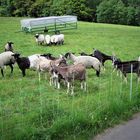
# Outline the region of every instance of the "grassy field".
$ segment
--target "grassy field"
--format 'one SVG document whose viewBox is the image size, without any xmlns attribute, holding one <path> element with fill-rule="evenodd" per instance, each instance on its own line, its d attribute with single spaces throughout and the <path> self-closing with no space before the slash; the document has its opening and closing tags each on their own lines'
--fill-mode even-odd
<svg viewBox="0 0 140 140">
<path fill-rule="evenodd" d="M 102 71 L 100 78 L 96 77 L 94 69 L 87 70 L 87 78 L 88 90 L 86 93 L 80 90 L 80 83 L 76 82 L 75 89 L 75 96 L 66 95 L 66 87 L 62 85 L 60 91 L 54 88 L 49 86 L 49 77 L 46 81 L 43 73 L 41 76 L 41 82 L 39 82 L 37 72 L 28 70 L 27 72 L 27 76 L 23 78 L 20 70 L 15 64 L 13 76 L 10 76 L 10 70 L 8 67 L 4 70 L 5 74 L 4 79 L 0 74 L 0 140 L 84 140 L 91 139 L 98 133 L 111 126 L 131 117 L 132 114 L 140 110 L 140 83 L 138 83 L 135 73 L 132 78 L 132 91 L 130 87 L 131 74 L 128 75 L 128 81 L 127 85 L 116 73 L 117 72 L 112 73 L 112 66 L 111 61 L 105 62 L 106 71 Z M 0 17 L 0 52 L 3 52 L 5 43 L 8 41 L 13 41 L 15 46 L 14 47 L 15 51 L 21 53 L 21 56 L 28 56 L 37 53 L 51 53 L 57 57 L 60 53 L 65 53 L 70 51 L 76 53 L 76 55 L 81 52 L 92 53 L 94 47 L 110 55 L 113 53 L 123 60 L 128 60 L 137 59 L 140 54 L 140 28 L 127 26 L 104 24 L 100 24 L 84 22 L 78 22 L 78 30 L 68 30 L 63 32 L 65 35 L 65 42 L 63 46 L 53 46 L 49 47 L 43 46 L 38 46 L 35 41 L 34 34 L 27 34 L 20 31 L 20 18 L 4 18 Z"/>
</svg>

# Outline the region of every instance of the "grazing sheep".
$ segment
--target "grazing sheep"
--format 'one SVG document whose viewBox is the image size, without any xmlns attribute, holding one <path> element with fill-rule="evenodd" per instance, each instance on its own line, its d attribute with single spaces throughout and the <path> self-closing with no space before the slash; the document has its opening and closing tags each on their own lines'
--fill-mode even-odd
<svg viewBox="0 0 140 140">
<path fill-rule="evenodd" d="M 96 71 L 96 75 L 99 77 L 102 64 L 100 62 L 96 57 L 86 56 L 75 56 L 75 55 L 71 53 L 67 53 L 66 52 L 65 57 L 70 59 L 75 63 L 73 64 L 83 63 L 84 64 L 86 68 L 91 68 L 91 67 L 95 69 Z"/>
<path fill-rule="evenodd" d="M 64 41 L 64 34 L 55 34 L 57 35 L 52 35 L 51 38 L 51 43 L 57 45 L 63 45 Z"/>
<path fill-rule="evenodd" d="M 119 60 L 115 60 L 114 63 L 114 67 L 115 65 L 116 69 L 121 71 L 125 78 L 126 83 L 127 81 L 126 74 L 129 73 L 136 73 L 138 77 L 138 82 L 140 78 L 140 62 L 138 61 L 133 60 L 131 61 L 127 61 L 123 62 L 118 59 Z"/>
<path fill-rule="evenodd" d="M 43 45 L 45 40 L 45 36 L 42 34 L 36 34 L 35 37 L 36 41 L 38 45 Z"/>
<path fill-rule="evenodd" d="M 4 78 L 4 73 L 3 72 L 4 66 L 5 66 L 9 65 L 11 69 L 11 73 L 13 73 L 13 64 L 15 63 L 15 59 L 13 55 L 14 55 L 14 53 L 10 51 L 7 51 L 0 54 L 0 63 L 1 73 Z"/>
<path fill-rule="evenodd" d="M 57 84 L 58 90 L 60 87 L 60 80 L 63 79 L 64 79 L 67 84 L 67 93 L 69 93 L 71 89 L 71 94 L 75 93 L 74 92 L 74 82 L 75 80 L 79 80 L 81 83 L 81 89 L 85 88 L 84 89 L 86 92 L 86 70 L 85 66 L 81 63 L 79 63 L 75 65 L 64 66 L 64 67 L 53 65 L 52 67 L 53 75 L 56 75 L 56 78 L 58 78 Z"/>
<path fill-rule="evenodd" d="M 13 44 L 15 43 L 11 42 L 7 42 L 7 44 L 5 46 L 5 52 L 8 51 L 14 52 L 13 51 Z"/>
<path fill-rule="evenodd" d="M 45 35 L 44 42 L 46 45 L 50 45 L 51 43 L 51 39 L 50 35 Z"/>
<path fill-rule="evenodd" d="M 55 44 L 55 39 L 57 35 L 52 35 L 51 38 L 51 44 Z"/>
<path fill-rule="evenodd" d="M 20 57 L 20 54 L 16 54 L 12 55 L 14 56 L 19 67 L 19 68 L 22 72 L 23 78 L 26 74 L 26 69 L 30 69 L 35 70 L 38 68 L 39 58 L 40 55 L 39 54 L 35 54 L 28 57 Z"/>
</svg>

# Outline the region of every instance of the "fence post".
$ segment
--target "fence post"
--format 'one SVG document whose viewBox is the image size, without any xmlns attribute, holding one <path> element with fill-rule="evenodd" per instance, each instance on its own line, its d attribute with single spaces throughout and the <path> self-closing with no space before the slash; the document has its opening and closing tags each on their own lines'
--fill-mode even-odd
<svg viewBox="0 0 140 140">
<path fill-rule="evenodd" d="M 132 85 L 133 87 L 132 82 L 132 78 L 133 80 L 132 74 L 133 68 L 133 64 L 131 64 L 131 72 L 130 85 L 130 102 L 132 98 Z"/>
</svg>

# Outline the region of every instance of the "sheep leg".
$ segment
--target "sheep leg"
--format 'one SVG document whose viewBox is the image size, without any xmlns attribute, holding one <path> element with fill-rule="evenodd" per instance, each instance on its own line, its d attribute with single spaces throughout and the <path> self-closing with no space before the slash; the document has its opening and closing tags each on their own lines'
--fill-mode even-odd
<svg viewBox="0 0 140 140">
<path fill-rule="evenodd" d="M 39 83 L 41 79 L 40 75 L 40 71 L 38 74 L 39 78 Z"/>
<path fill-rule="evenodd" d="M 81 82 L 81 89 L 83 89 L 83 82 Z"/>
<path fill-rule="evenodd" d="M 9 65 L 11 69 L 11 75 L 13 72 L 13 68 L 12 64 Z"/>
<path fill-rule="evenodd" d="M 60 82 L 57 83 L 57 88 L 60 89 Z"/>
<path fill-rule="evenodd" d="M 75 94 L 74 93 L 74 85 L 71 85 L 71 95 Z"/>
<path fill-rule="evenodd" d="M 22 69 L 22 73 L 23 77 L 27 74 L 25 74 L 25 69 Z"/>
<path fill-rule="evenodd" d="M 87 85 L 85 80 L 84 82 L 84 91 L 88 90 L 87 89 Z"/>
<path fill-rule="evenodd" d="M 101 71 L 96 71 L 97 78 L 98 76 L 99 78 L 100 72 Z"/>
<path fill-rule="evenodd" d="M 4 78 L 4 76 L 3 69 L 1 69 L 1 73 Z"/>
<path fill-rule="evenodd" d="M 50 78 L 50 86 L 52 86 L 52 75 Z"/>
<path fill-rule="evenodd" d="M 67 95 L 69 93 L 70 85 L 69 81 L 68 83 L 67 81 Z"/>
</svg>

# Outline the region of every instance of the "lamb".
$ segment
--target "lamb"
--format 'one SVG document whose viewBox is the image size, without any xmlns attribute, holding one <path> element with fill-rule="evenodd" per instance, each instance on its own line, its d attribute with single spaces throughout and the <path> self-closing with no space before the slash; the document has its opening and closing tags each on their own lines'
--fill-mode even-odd
<svg viewBox="0 0 140 140">
<path fill-rule="evenodd" d="M 63 79 L 64 79 L 67 84 L 67 93 L 69 93 L 71 89 L 71 94 L 75 93 L 74 92 L 74 82 L 75 80 L 79 80 L 81 83 L 81 89 L 83 89 L 83 87 L 86 92 L 86 70 L 85 66 L 81 63 L 78 63 L 78 64 L 66 66 L 63 67 L 54 65 L 52 67 L 53 74 L 57 76 L 56 77 L 58 78 L 57 85 L 58 83 L 58 90 L 60 87 L 60 80 Z"/>
<path fill-rule="evenodd" d="M 10 51 L 7 51 L 0 54 L 0 63 L 1 73 L 4 78 L 4 73 L 3 72 L 4 66 L 5 66 L 9 65 L 11 69 L 11 75 L 13 72 L 13 64 L 15 63 L 15 59 L 13 55 L 14 55 L 14 53 Z"/>
<path fill-rule="evenodd" d="M 51 39 L 50 35 L 45 35 L 44 40 L 44 42 L 46 45 L 50 45 L 51 43 Z"/>
<path fill-rule="evenodd" d="M 83 63 L 84 64 L 86 68 L 91 68 L 91 67 L 95 69 L 96 71 L 96 75 L 99 77 L 102 64 L 101 63 L 97 58 L 89 56 L 75 56 L 75 55 L 71 53 L 67 53 L 66 52 L 65 57 L 70 59 L 75 63 L 73 64 Z"/>
<path fill-rule="evenodd" d="M 7 44 L 5 46 L 5 52 L 8 51 L 14 52 L 13 51 L 13 44 L 15 43 L 11 42 L 7 42 Z"/>
<path fill-rule="evenodd" d="M 45 41 L 45 37 L 44 34 L 36 34 L 35 37 L 36 41 L 38 45 L 43 45 Z"/>
<path fill-rule="evenodd" d="M 127 81 L 127 79 L 126 74 L 129 73 L 136 73 L 138 77 L 138 82 L 140 78 L 140 62 L 138 61 L 134 61 L 136 60 L 122 62 L 122 61 L 118 59 L 119 60 L 115 60 L 114 63 L 114 67 L 115 65 L 116 69 L 121 71 L 125 78 L 126 83 Z"/>
</svg>

